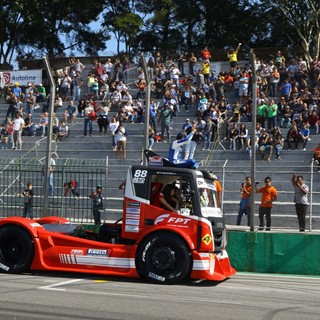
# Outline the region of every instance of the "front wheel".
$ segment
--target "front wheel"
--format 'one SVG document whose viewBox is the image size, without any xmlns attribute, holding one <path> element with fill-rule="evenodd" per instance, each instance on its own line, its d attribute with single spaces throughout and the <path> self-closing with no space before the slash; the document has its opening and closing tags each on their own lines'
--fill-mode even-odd
<svg viewBox="0 0 320 320">
<path fill-rule="evenodd" d="M 31 237 L 28 232 L 21 227 L 14 225 L 6 225 L 0 229 L 0 271 L 10 273 L 20 273 L 29 271 L 32 262 L 34 257 L 34 246 L 33 241 Z"/>
<path fill-rule="evenodd" d="M 139 248 L 137 256 L 137 265 L 139 274 L 150 281 L 155 283 L 174 284 L 180 282 L 186 277 L 190 270 L 191 262 L 191 253 L 186 243 L 182 238 L 175 234 L 165 232 L 153 235 L 142 242 Z"/>
</svg>

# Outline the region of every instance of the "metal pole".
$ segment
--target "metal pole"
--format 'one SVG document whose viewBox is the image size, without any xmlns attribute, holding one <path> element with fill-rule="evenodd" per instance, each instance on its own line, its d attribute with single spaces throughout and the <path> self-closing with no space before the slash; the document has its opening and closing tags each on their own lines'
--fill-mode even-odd
<svg viewBox="0 0 320 320">
<path fill-rule="evenodd" d="M 43 199 L 43 210 L 40 216 L 46 216 L 48 211 L 48 189 L 50 170 L 51 157 L 52 143 L 52 122 L 54 107 L 56 88 L 54 80 L 52 74 L 48 58 L 47 56 L 43 58 L 48 77 L 51 86 L 50 90 L 49 115 L 47 133 L 47 141 L 46 154 L 44 166 Z"/>
<path fill-rule="evenodd" d="M 250 209 L 250 231 L 253 232 L 254 230 L 254 223 L 255 201 L 255 191 L 254 193 L 255 186 L 256 164 L 256 154 L 255 137 L 256 121 L 257 99 L 257 89 L 256 66 L 256 59 L 254 51 L 253 52 L 253 48 L 250 53 L 250 57 L 252 72 L 252 117 L 251 140 L 251 183 L 252 183 L 251 187 L 250 204 L 251 202 Z"/>
<path fill-rule="evenodd" d="M 149 131 L 150 111 L 150 98 L 151 92 L 150 83 L 150 79 L 147 65 L 145 57 L 143 53 L 141 55 L 142 63 L 143 71 L 144 69 L 145 78 L 147 85 L 146 90 L 145 105 L 144 134 L 145 139 L 144 140 L 144 147 L 145 151 L 148 147 L 149 143 Z M 142 154 L 143 159 L 143 163 L 146 165 L 147 164 L 147 160 Z"/>
<path fill-rule="evenodd" d="M 310 196 L 309 214 L 309 231 L 312 231 L 312 223 L 313 205 L 313 188 L 314 170 L 314 162 L 312 159 L 311 167 L 310 184 L 310 192 L 309 190 Z"/>
</svg>

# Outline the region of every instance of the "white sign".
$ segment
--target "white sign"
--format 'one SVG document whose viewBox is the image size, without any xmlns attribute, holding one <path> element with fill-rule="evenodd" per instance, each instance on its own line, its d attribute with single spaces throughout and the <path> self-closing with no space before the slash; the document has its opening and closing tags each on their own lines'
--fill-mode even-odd
<svg viewBox="0 0 320 320">
<path fill-rule="evenodd" d="M 30 70 L 8 71 L 4 71 L 0 73 L 1 78 L 0 82 L 5 84 L 3 85 L 8 86 L 10 86 L 17 82 L 19 83 L 19 86 L 27 86 L 29 82 L 30 83 L 34 83 L 38 85 L 43 82 L 42 81 L 42 71 L 43 70 L 40 69 L 36 70 Z"/>
</svg>

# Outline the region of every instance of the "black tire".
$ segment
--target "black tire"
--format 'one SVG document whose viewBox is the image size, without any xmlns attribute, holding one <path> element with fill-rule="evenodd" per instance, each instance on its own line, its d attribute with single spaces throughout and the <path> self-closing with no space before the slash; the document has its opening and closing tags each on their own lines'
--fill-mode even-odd
<svg viewBox="0 0 320 320">
<path fill-rule="evenodd" d="M 15 273 L 21 273 L 29 271 L 32 262 L 34 257 L 34 244 L 32 239 L 29 233 L 21 227 L 14 225 L 6 225 L 0 229 L 0 272 Z"/>
<path fill-rule="evenodd" d="M 191 254 L 187 245 L 183 239 L 177 235 L 172 233 L 165 232 L 153 235 L 144 240 L 139 247 L 136 259 L 138 271 L 141 276 L 154 283 L 173 284 L 180 282 L 187 276 L 190 270 L 191 262 Z"/>
</svg>

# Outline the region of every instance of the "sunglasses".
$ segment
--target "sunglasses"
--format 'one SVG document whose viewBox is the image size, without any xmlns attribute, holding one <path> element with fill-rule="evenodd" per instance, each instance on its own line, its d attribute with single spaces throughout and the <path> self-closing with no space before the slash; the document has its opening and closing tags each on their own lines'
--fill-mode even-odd
<svg viewBox="0 0 320 320">
<path fill-rule="evenodd" d="M 270 182 L 270 180 L 266 180 L 263 182 L 268 183 Z"/>
</svg>

